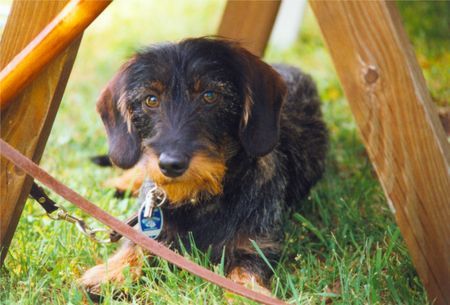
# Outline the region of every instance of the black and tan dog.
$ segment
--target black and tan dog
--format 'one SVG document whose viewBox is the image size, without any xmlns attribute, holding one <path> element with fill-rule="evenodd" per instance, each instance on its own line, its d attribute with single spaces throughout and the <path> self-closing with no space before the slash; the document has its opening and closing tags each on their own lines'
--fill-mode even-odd
<svg viewBox="0 0 450 305">
<path fill-rule="evenodd" d="M 199 38 L 185 40 L 179 43 L 157 45 L 137 54 L 125 64 L 103 92 L 97 104 L 97 108 L 105 125 L 109 140 L 109 155 L 113 163 L 122 168 L 130 168 L 140 160 L 145 160 L 146 175 L 166 192 L 170 203 L 163 207 L 165 225 L 157 240 L 176 248 L 180 240 L 188 247 L 191 232 L 198 248 L 206 251 L 210 246 L 212 262 L 219 262 L 224 248 L 228 277 L 242 284 L 253 283 L 253 289 L 269 287 L 271 272 L 250 241 L 255 241 L 269 261 L 275 262 L 279 259 L 282 237 L 282 213 L 290 206 L 298 204 L 322 175 L 327 145 L 327 132 L 322 119 L 315 85 L 310 78 L 295 68 L 284 66 L 270 66 L 235 43 L 219 39 Z M 128 241 L 105 265 L 99 265 L 87 271 L 80 282 L 89 289 L 97 289 L 101 283 L 122 281 L 124 267 L 131 267 L 132 273 L 137 279 L 140 273 L 143 255 L 139 248 Z"/>
</svg>

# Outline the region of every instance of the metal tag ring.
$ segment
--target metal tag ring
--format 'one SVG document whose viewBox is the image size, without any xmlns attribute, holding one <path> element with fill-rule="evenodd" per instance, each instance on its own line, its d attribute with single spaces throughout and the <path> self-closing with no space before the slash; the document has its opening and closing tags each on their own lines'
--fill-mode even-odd
<svg viewBox="0 0 450 305">
<path fill-rule="evenodd" d="M 155 199 L 159 199 L 156 201 L 160 201 L 154 206 L 158 207 L 161 207 L 166 201 L 167 200 L 167 196 L 164 190 L 160 188 L 155 184 L 155 186 L 148 192 L 151 193 L 154 197 Z"/>
</svg>

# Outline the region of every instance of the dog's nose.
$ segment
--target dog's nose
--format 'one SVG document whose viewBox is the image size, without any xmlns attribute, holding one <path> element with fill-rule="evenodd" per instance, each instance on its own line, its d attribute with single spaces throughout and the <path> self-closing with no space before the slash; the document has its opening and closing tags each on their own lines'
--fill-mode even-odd
<svg viewBox="0 0 450 305">
<path fill-rule="evenodd" d="M 159 158 L 159 166 L 162 173 L 166 176 L 173 178 L 180 176 L 185 172 L 188 167 L 189 163 L 188 158 L 181 155 L 165 153 L 162 153 Z"/>
</svg>

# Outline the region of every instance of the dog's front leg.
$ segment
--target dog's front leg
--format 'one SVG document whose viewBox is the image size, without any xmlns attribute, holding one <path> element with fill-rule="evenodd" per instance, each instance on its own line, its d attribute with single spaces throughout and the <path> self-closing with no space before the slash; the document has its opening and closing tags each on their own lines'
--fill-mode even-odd
<svg viewBox="0 0 450 305">
<path fill-rule="evenodd" d="M 145 256 L 141 248 L 130 241 L 125 241 L 121 248 L 111 257 L 104 263 L 96 266 L 86 271 L 79 281 L 79 284 L 89 292 L 93 294 L 100 295 L 101 285 L 103 284 L 110 283 L 116 285 L 122 284 L 126 279 L 125 274 L 128 273 L 131 275 L 131 280 L 136 281 L 140 276 L 142 271 L 143 261 Z"/>
<path fill-rule="evenodd" d="M 271 238 L 267 236 L 261 237 L 255 237 L 251 238 L 239 236 L 236 240 L 232 251 L 230 263 L 228 267 L 227 277 L 235 282 L 245 286 L 253 290 L 267 295 L 271 295 L 270 286 L 270 280 L 273 274 L 271 269 L 261 257 L 256 250 L 251 241 L 254 240 L 262 252 L 269 261 L 275 263 L 279 258 L 280 249 L 276 238 Z"/>
<path fill-rule="evenodd" d="M 129 190 L 133 196 L 137 196 L 140 188 L 145 179 L 146 174 L 145 167 L 145 162 L 142 161 L 132 168 L 124 171 L 122 175 L 118 177 L 108 179 L 104 184 L 107 187 L 116 189 L 117 192 L 123 194 Z"/>
</svg>

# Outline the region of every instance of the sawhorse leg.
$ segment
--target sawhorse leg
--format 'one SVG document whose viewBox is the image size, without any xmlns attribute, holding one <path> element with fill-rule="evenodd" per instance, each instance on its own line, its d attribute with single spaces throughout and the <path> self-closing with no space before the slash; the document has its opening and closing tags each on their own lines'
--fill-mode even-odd
<svg viewBox="0 0 450 305">
<path fill-rule="evenodd" d="M 218 35 L 224 37 L 233 39 L 239 42 L 246 48 L 256 55 L 262 56 L 267 45 L 279 8 L 281 0 L 271 0 L 269 1 L 228 1 L 223 14 L 220 26 L 219 25 Z"/>
<path fill-rule="evenodd" d="M 11 106 L 1 113 L 1 138 L 8 142 L 24 154 L 36 162 L 40 160 L 69 77 L 81 39 L 81 37 L 76 40 L 61 54 L 55 58 L 25 90 L 19 95 Z M 0 43 L 0 68 L 2 68 L 36 36 L 59 12 L 68 1 L 14 1 L 13 6 Z M 0 165 L 0 191 L 1 195 L 0 204 L 0 244 L 1 250 L 0 265 L 2 265 L 22 211 L 24 203 L 30 190 L 32 180 L 12 164 L 1 158 Z"/>
<path fill-rule="evenodd" d="M 327 43 L 363 139 L 388 201 L 395 212 L 396 220 L 406 242 L 415 265 L 430 298 L 436 304 L 450 304 L 450 245 L 449 241 L 450 231 L 450 177 L 449 172 L 450 150 L 432 103 L 419 67 L 409 44 L 394 3 L 385 1 L 365 2 L 350 2 L 310 1 Z M 262 56 L 280 3 L 241 1 L 228 1 L 218 35 L 238 39 L 255 54 Z"/>
<path fill-rule="evenodd" d="M 425 83 L 423 76 L 405 32 L 394 2 L 384 1 L 336 1 L 310 1 L 328 46 L 364 143 L 406 243 L 416 268 L 428 293 L 430 302 L 437 305 L 450 304 L 450 166 L 450 149 Z"/>
</svg>

